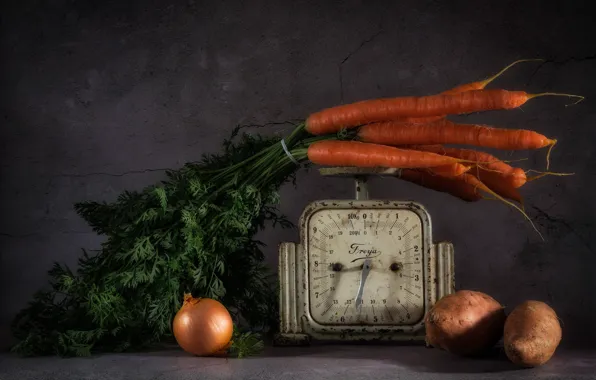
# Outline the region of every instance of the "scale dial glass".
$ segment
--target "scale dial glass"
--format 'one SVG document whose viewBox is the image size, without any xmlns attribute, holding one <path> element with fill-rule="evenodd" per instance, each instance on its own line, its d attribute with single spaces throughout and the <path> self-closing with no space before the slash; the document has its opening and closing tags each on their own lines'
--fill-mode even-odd
<svg viewBox="0 0 596 380">
<path fill-rule="evenodd" d="M 325 209 L 317 211 L 308 219 L 307 232 L 309 303 L 310 313 L 313 320 L 322 325 L 410 325 L 418 323 L 424 316 L 424 291 L 425 293 L 422 219 L 416 212 L 406 209 Z"/>
</svg>

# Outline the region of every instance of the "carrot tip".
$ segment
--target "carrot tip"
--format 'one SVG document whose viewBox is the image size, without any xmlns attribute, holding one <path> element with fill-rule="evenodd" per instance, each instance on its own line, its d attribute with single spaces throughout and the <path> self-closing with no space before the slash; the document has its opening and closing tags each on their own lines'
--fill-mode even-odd
<svg viewBox="0 0 596 380">
<path fill-rule="evenodd" d="M 547 175 L 558 176 L 566 176 L 575 175 L 575 173 L 566 173 L 546 172 L 542 172 L 534 170 L 529 170 L 525 172 L 527 173 L 532 172 L 539 173 L 539 174 L 532 177 L 530 177 L 525 181 L 528 182 L 547 176 Z"/>
<path fill-rule="evenodd" d="M 521 202 L 522 208 L 521 208 L 514 203 L 509 201 L 505 199 L 489 188 L 481 181 L 479 179 L 479 183 L 483 185 L 483 188 L 480 190 L 487 192 L 495 197 L 499 200 L 511 206 L 519 211 L 530 223 L 533 228 L 537 233 L 543 241 L 545 241 L 544 237 L 536 227 L 529 216 L 527 214 L 523 208 L 523 201 Z"/>
<path fill-rule="evenodd" d="M 566 105 L 566 107 L 570 105 L 574 105 L 577 104 L 585 99 L 585 97 L 580 95 L 561 93 L 547 92 L 543 92 L 545 93 L 531 94 L 528 95 L 528 99 L 532 99 L 537 97 L 548 96 L 558 96 L 565 97 L 578 98 L 578 100 L 574 103 Z"/>
<path fill-rule="evenodd" d="M 568 173 L 550 172 L 544 172 L 532 169 L 530 169 L 525 171 L 526 174 L 531 173 L 538 173 L 541 175 L 545 175 L 564 176 L 575 175 L 575 173 Z"/>
<path fill-rule="evenodd" d="M 497 200 L 497 198 L 495 197 L 490 197 L 486 195 L 480 194 L 482 195 L 480 195 L 482 199 L 487 200 Z"/>
<path fill-rule="evenodd" d="M 482 82 L 483 87 L 485 87 L 503 74 L 509 69 L 515 65 L 522 62 L 537 61 L 544 61 L 544 59 L 521 59 L 513 62 L 508 65 L 502 69 L 494 75 L 484 80 L 480 81 L 481 84 Z"/>
<path fill-rule="evenodd" d="M 546 169 L 549 170 L 550 166 L 550 157 L 552 150 L 557 142 L 557 139 L 551 139 L 549 144 L 549 148 L 547 152 L 546 160 L 547 162 Z"/>
</svg>

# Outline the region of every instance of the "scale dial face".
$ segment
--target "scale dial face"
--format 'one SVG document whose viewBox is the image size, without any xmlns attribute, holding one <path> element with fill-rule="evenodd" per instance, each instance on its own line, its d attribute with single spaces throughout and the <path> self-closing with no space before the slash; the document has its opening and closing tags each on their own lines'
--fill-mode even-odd
<svg viewBox="0 0 596 380">
<path fill-rule="evenodd" d="M 424 248 L 423 223 L 419 214 L 411 210 L 390 208 L 352 209 L 331 208 L 318 210 L 311 215 L 305 227 L 308 256 L 308 275 L 309 310 L 312 320 L 321 325 L 412 325 L 420 322 L 425 313 Z"/>
</svg>

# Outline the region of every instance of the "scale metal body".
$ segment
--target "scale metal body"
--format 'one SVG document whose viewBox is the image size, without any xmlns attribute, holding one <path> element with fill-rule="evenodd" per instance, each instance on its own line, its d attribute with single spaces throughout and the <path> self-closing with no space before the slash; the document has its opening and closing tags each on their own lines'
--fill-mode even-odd
<svg viewBox="0 0 596 380">
<path fill-rule="evenodd" d="M 425 342 L 424 315 L 438 299 L 455 291 L 453 244 L 446 242 L 432 243 L 431 217 L 422 205 L 412 201 L 371 200 L 368 196 L 367 178 L 371 175 L 392 176 L 399 171 L 392 169 L 326 168 L 319 170 L 323 176 L 350 176 L 355 179 L 356 197 L 352 200 L 322 200 L 313 202 L 306 207 L 300 218 L 300 243 L 284 242 L 279 246 L 280 330 L 273 342 L 279 346 L 308 345 L 313 341 L 336 342 L 362 341 L 366 342 L 397 341 Z"/>
</svg>

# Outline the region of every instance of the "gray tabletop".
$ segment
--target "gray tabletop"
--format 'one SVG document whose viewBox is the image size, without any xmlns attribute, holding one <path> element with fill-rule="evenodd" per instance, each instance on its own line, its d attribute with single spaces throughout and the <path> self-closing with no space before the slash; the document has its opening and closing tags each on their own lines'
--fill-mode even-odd
<svg viewBox="0 0 596 380">
<path fill-rule="evenodd" d="M 551 361 L 542 367 L 531 369 L 521 369 L 514 366 L 498 351 L 488 357 L 480 359 L 468 359 L 460 358 L 438 350 L 421 347 L 406 347 L 320 346 L 304 348 L 278 348 L 268 347 L 260 356 L 243 359 L 205 358 L 192 357 L 179 350 L 170 350 L 148 353 L 99 355 L 88 358 L 61 359 L 52 357 L 36 358 L 21 358 L 7 354 L 0 356 L 0 380 L 17 380 L 84 379 L 89 380 L 168 379 L 252 379 L 256 380 L 273 379 L 373 379 L 377 380 L 396 379 L 444 380 L 449 379 L 568 379 L 596 379 L 596 351 L 559 350 Z"/>
</svg>

